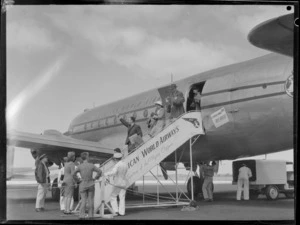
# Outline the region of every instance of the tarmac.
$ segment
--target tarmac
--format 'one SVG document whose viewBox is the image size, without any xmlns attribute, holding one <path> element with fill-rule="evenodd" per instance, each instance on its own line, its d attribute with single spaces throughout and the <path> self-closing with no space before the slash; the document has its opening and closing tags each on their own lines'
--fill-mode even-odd
<svg viewBox="0 0 300 225">
<path fill-rule="evenodd" d="M 143 198 L 141 193 L 137 196 L 126 196 L 126 203 L 127 207 L 125 216 L 118 216 L 111 219 L 103 218 L 95 218 L 95 220 L 130 220 L 134 221 L 151 220 L 170 220 L 174 221 L 185 220 L 217 220 L 221 221 L 225 220 L 248 221 L 262 221 L 266 220 L 270 221 L 284 220 L 293 221 L 295 217 L 295 212 L 294 199 L 288 199 L 281 193 L 278 199 L 274 201 L 268 200 L 261 194 L 257 200 L 241 201 L 236 201 L 236 186 L 229 183 L 219 183 L 214 186 L 214 202 L 204 202 L 201 198 L 196 198 L 198 208 L 193 211 L 182 211 L 183 206 L 161 207 L 138 207 L 132 208 L 128 206 L 135 204 L 143 205 Z M 7 192 L 7 221 L 22 220 L 78 220 L 78 215 L 73 215 L 67 216 L 61 213 L 59 209 L 59 203 L 51 199 L 51 195 L 48 191 L 44 212 L 35 212 L 35 205 L 36 187 L 23 186 L 15 188 L 8 187 Z M 148 185 L 147 190 L 152 192 L 155 197 L 157 185 Z M 149 203 L 158 204 L 156 199 L 151 200 L 146 197 L 144 203 Z M 166 194 L 161 194 L 160 197 L 165 198 L 170 196 Z M 159 204 L 163 203 L 163 199 L 159 199 Z"/>
</svg>

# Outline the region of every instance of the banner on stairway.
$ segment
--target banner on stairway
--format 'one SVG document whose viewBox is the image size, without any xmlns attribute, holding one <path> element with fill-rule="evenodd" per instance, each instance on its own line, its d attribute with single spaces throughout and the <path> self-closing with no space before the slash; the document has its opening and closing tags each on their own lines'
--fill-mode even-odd
<svg viewBox="0 0 300 225">
<path fill-rule="evenodd" d="M 128 171 L 126 175 L 127 184 L 126 187 L 129 187 L 131 185 L 157 165 L 177 149 L 183 144 L 196 135 L 200 135 L 204 133 L 202 126 L 202 122 L 201 113 L 197 112 L 190 112 L 183 115 L 167 127 L 162 131 L 146 142 L 133 152 L 132 152 L 122 160 L 128 165 Z M 95 194 L 95 207 L 97 207 L 103 199 L 106 202 L 110 200 L 110 195 L 115 187 L 109 184 L 115 182 L 111 179 L 107 184 L 105 181 L 105 195 L 101 198 L 100 191 L 100 184 L 96 185 Z M 106 172 L 113 168 L 114 163 L 110 161 L 110 162 L 100 168 Z"/>
</svg>

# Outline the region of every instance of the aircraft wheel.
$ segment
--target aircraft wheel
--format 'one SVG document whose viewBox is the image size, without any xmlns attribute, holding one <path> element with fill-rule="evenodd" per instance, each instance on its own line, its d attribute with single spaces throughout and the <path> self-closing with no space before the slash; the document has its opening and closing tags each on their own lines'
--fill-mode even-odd
<svg viewBox="0 0 300 225">
<path fill-rule="evenodd" d="M 259 194 L 260 194 L 258 190 L 251 190 L 249 191 L 250 199 L 255 200 L 258 198 Z"/>
<path fill-rule="evenodd" d="M 269 200 L 275 200 L 277 199 L 279 195 L 279 191 L 277 187 L 278 186 L 273 185 L 269 185 L 266 190 L 266 195 Z"/>
<path fill-rule="evenodd" d="M 51 189 L 52 198 L 53 200 L 58 201 L 60 200 L 60 189 L 58 187 L 58 183 L 57 178 L 55 178 L 52 184 L 52 191 Z"/>
<path fill-rule="evenodd" d="M 193 178 L 193 186 L 194 194 L 194 198 L 196 198 L 198 194 L 202 194 L 202 190 L 203 180 L 196 176 L 191 177 Z M 193 196 L 190 194 L 192 194 L 191 189 L 191 179 L 190 177 L 187 183 L 187 187 L 188 195 L 189 197 Z"/>
</svg>

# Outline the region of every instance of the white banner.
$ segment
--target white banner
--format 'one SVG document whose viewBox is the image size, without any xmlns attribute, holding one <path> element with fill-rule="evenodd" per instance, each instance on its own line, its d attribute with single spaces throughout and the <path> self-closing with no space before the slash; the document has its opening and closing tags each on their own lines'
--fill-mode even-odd
<svg viewBox="0 0 300 225">
<path fill-rule="evenodd" d="M 163 130 L 151 139 L 146 142 L 135 151 L 122 160 L 128 165 L 128 171 L 126 176 L 127 180 L 127 188 L 158 164 L 164 159 L 192 137 L 196 135 L 204 134 L 202 127 L 202 123 L 201 114 L 198 112 L 191 112 L 186 114 L 185 114 Z M 100 205 L 101 200 L 100 193 L 100 185 L 96 185 L 95 194 L 95 210 L 99 204 Z M 105 188 L 105 201 L 109 201 L 111 190 L 111 185 L 107 184 Z M 113 164 L 105 166 L 105 173 L 107 170 L 111 166 L 112 169 Z"/>
<path fill-rule="evenodd" d="M 216 127 L 217 128 L 225 124 L 230 121 L 229 120 L 225 109 L 224 107 L 219 110 L 211 114 L 211 117 L 213 122 Z"/>
</svg>

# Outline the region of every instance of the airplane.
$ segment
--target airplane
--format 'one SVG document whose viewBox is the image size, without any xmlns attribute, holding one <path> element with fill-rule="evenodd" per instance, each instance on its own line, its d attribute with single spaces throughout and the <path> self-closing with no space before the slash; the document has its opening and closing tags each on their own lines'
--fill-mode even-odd
<svg viewBox="0 0 300 225">
<path fill-rule="evenodd" d="M 188 168 L 203 161 L 228 160 L 277 152 L 293 148 L 293 128 L 294 124 L 293 109 L 293 38 L 294 14 L 289 14 L 263 22 L 253 28 L 248 35 L 248 40 L 255 46 L 273 52 L 257 58 L 197 74 L 175 82 L 179 91 L 183 92 L 186 100 L 184 106 L 186 111 L 196 110 L 190 106 L 194 88 L 199 88 L 201 95 L 201 112 L 203 127 L 206 133 L 198 138 L 192 148 L 193 165 L 190 165 L 189 142 L 184 143 L 176 152 L 183 164 Z M 124 146 L 127 130 L 118 119 L 116 115 L 120 115 L 125 119 L 133 115 L 136 119 L 136 123 L 140 125 L 144 134 L 149 133 L 146 122 L 150 113 L 155 111 L 155 102 L 161 100 L 166 106 L 166 99 L 170 94 L 170 85 L 165 85 L 158 88 L 152 89 L 118 101 L 90 109 L 85 110 L 71 121 L 67 132 L 61 133 L 55 130 L 47 130 L 41 135 L 14 131 L 8 132 L 8 145 L 32 149 L 31 153 L 35 157 L 45 153 L 54 164 L 60 165 L 63 158 L 69 150 L 75 151 L 77 156 L 84 151 L 88 151 L 93 162 L 102 163 L 112 156 L 114 148 Z M 228 118 L 227 122 L 220 126 L 216 126 L 210 115 L 221 109 L 224 111 Z M 162 166 L 167 170 L 175 170 L 174 152 L 163 161 Z M 194 177 L 195 190 L 201 192 L 201 180 Z"/>
</svg>

